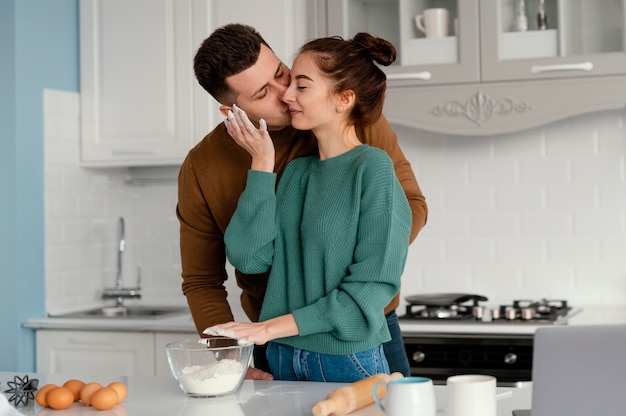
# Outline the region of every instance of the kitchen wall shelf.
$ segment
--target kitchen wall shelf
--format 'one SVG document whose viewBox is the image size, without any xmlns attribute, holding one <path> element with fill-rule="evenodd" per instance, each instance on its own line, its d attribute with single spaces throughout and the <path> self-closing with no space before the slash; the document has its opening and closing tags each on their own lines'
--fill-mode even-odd
<svg viewBox="0 0 626 416">
<path fill-rule="evenodd" d="M 447 64 L 456 62 L 458 53 L 457 42 L 456 37 L 448 37 L 428 39 L 422 38 L 409 39 L 403 43 L 401 56 L 402 64 L 406 66 L 413 65 L 438 64 Z"/>
<path fill-rule="evenodd" d="M 499 45 L 499 59 L 504 60 L 546 58 L 557 57 L 558 41 L 558 33 L 556 29 L 550 29 L 548 30 L 535 30 L 523 32 L 513 32 L 503 33 Z"/>
<path fill-rule="evenodd" d="M 626 104 L 626 0 L 599 2 L 595 0 L 545 0 L 545 11 L 548 24 L 546 30 L 538 30 L 536 18 L 540 1 L 525 0 L 528 25 L 527 31 L 514 31 L 518 0 L 318 0 L 313 10 L 316 14 L 315 36 L 338 35 L 348 38 L 360 31 L 366 31 L 392 41 L 399 51 L 398 63 L 384 68 L 388 76 L 388 90 L 384 112 L 391 122 L 435 132 L 464 135 L 496 134 L 523 130 L 572 116 L 590 112 L 624 108 Z M 424 39 L 415 26 L 414 17 L 423 10 L 431 7 L 445 7 L 449 12 L 451 36 L 439 39 Z M 429 50 L 426 46 L 435 47 L 437 41 L 442 43 L 437 51 Z"/>
</svg>

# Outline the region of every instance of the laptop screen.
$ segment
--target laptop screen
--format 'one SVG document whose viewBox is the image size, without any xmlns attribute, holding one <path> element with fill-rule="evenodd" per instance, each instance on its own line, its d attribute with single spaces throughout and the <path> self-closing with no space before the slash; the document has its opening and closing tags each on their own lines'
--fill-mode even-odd
<svg viewBox="0 0 626 416">
<path fill-rule="evenodd" d="M 626 415 L 626 325 L 595 325 L 591 326 L 565 326 L 543 327 L 537 330 L 534 337 L 532 380 L 532 416 L 595 416 Z"/>
</svg>

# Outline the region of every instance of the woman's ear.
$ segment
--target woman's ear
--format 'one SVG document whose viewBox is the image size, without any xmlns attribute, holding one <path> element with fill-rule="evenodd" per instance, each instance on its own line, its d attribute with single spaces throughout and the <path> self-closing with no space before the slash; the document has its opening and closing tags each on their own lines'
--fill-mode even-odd
<svg viewBox="0 0 626 416">
<path fill-rule="evenodd" d="M 338 108 L 343 108 L 341 109 L 345 110 L 349 108 L 354 104 L 355 98 L 355 94 L 353 90 L 347 90 L 336 94 L 336 103 Z"/>
</svg>

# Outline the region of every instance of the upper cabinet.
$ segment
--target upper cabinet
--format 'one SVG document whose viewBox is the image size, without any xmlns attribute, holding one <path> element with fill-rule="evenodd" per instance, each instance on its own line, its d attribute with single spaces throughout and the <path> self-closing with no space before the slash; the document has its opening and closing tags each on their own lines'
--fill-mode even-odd
<svg viewBox="0 0 626 416">
<path fill-rule="evenodd" d="M 80 0 L 81 148 L 81 162 L 83 166 L 144 166 L 179 165 L 193 145 L 201 140 L 221 119 L 217 102 L 197 84 L 193 70 L 193 58 L 202 41 L 217 27 L 233 22 L 251 24 L 261 33 L 279 56 L 288 62 L 307 36 L 306 14 L 306 0 L 270 0 L 261 2 L 250 0 Z"/>
<path fill-rule="evenodd" d="M 384 112 L 390 121 L 430 131 L 464 135 L 479 135 L 501 133 L 525 129 L 581 113 L 625 107 L 626 103 L 626 12 L 623 0 L 317 0 L 315 13 L 319 18 L 316 34 L 351 37 L 358 32 L 365 31 L 391 41 L 397 48 L 398 56 L 395 64 L 384 68 L 388 76 L 388 91 Z"/>
<path fill-rule="evenodd" d="M 580 77 L 594 77 L 606 75 L 626 75 L 626 64 L 625 9 L 623 0 L 508 0 L 504 1 L 481 0 L 480 5 L 482 74 L 482 79 L 488 81 Z M 521 30 L 526 22 L 527 30 Z"/>
<path fill-rule="evenodd" d="M 86 166 L 143 165 L 179 163 L 196 139 L 194 120 L 207 114 L 198 114 L 193 99 L 193 75 L 191 61 L 194 53 L 192 40 L 196 13 L 191 0 L 138 0 L 124 1 L 80 0 L 81 144 L 81 162 Z"/>
</svg>

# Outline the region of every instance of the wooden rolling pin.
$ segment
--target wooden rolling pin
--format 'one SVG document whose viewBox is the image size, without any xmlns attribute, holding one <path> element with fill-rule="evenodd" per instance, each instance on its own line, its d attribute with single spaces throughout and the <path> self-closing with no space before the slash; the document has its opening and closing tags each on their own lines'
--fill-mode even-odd
<svg viewBox="0 0 626 416">
<path fill-rule="evenodd" d="M 404 377 L 401 373 L 397 372 L 390 375 L 382 373 L 358 381 L 332 391 L 326 397 L 326 399 L 318 402 L 313 406 L 312 411 L 313 416 L 345 415 L 346 414 L 374 403 L 372 392 L 374 385 L 379 382 L 388 382 L 392 379 L 400 378 Z M 379 398 L 382 399 L 386 396 L 386 388 L 381 386 L 379 392 Z"/>
</svg>

